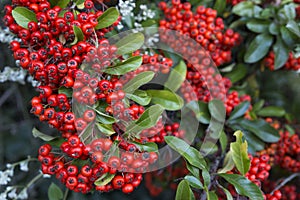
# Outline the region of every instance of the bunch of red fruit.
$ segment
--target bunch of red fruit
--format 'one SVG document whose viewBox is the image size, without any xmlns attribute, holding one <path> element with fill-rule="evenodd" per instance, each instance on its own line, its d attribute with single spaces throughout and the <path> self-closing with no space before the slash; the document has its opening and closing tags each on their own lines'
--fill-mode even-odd
<svg viewBox="0 0 300 200">
<path fill-rule="evenodd" d="M 291 51 L 289 54 L 289 57 L 287 61 L 282 68 L 283 69 L 290 70 L 294 70 L 296 71 L 300 69 L 300 58 L 296 58 Z M 264 63 L 266 67 L 268 67 L 271 71 L 275 70 L 274 66 L 275 60 L 275 56 L 274 52 L 270 52 L 266 58 L 264 59 Z"/>
</svg>

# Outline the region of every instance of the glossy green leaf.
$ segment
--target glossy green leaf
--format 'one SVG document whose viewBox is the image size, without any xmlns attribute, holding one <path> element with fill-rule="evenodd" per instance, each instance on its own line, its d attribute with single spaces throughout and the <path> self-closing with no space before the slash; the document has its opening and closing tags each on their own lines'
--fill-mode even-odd
<svg viewBox="0 0 300 200">
<path fill-rule="evenodd" d="M 142 57 L 140 56 L 133 56 L 124 61 L 113 66 L 107 68 L 102 71 L 108 74 L 117 75 L 123 75 L 127 73 L 135 70 L 141 66 L 142 62 Z"/>
<path fill-rule="evenodd" d="M 144 111 L 144 112 L 139 118 L 136 122 L 136 125 L 140 126 L 144 128 L 150 128 L 154 126 L 157 122 L 158 120 L 161 116 L 164 110 L 160 105 L 153 105 Z"/>
<path fill-rule="evenodd" d="M 41 132 L 35 128 L 32 129 L 32 134 L 35 138 L 39 138 L 43 140 L 44 141 L 48 142 L 56 139 L 57 137 L 50 136 L 45 134 Z"/>
<path fill-rule="evenodd" d="M 61 8 L 66 8 L 70 2 L 70 0 L 60 0 L 57 2 L 57 6 L 59 6 Z"/>
<path fill-rule="evenodd" d="M 257 35 L 253 41 L 252 41 L 247 49 L 244 57 L 244 61 L 248 63 L 254 63 L 258 61 L 264 57 L 268 53 L 271 46 L 273 42 L 273 37 L 270 35 L 266 33 L 262 33 L 262 34 Z"/>
<path fill-rule="evenodd" d="M 132 79 L 123 86 L 123 91 L 127 93 L 133 93 L 141 86 L 145 84 L 146 84 L 152 80 L 155 74 L 155 73 L 151 71 L 147 71 L 139 74 Z"/>
<path fill-rule="evenodd" d="M 247 141 L 243 141 L 243 134 L 241 131 L 237 131 L 233 134 L 236 138 L 236 142 L 232 142 L 230 145 L 230 150 L 232 153 L 232 158 L 236 167 L 241 174 L 244 175 L 247 173 L 250 167 L 250 160 L 248 156 L 248 146 Z"/>
<path fill-rule="evenodd" d="M 250 102 L 248 101 L 246 101 L 241 103 L 237 106 L 236 106 L 230 115 L 229 119 L 228 119 L 229 121 L 232 120 L 236 119 L 240 117 L 244 116 L 244 115 L 249 108 L 250 106 Z"/>
<path fill-rule="evenodd" d="M 110 136 L 114 134 L 115 132 L 112 126 L 112 124 L 106 124 L 96 123 L 96 127 L 97 127 L 99 131 L 107 136 Z"/>
<path fill-rule="evenodd" d="M 254 120 L 252 121 L 244 119 L 238 122 L 240 126 L 249 131 L 252 132 L 258 137 L 265 142 L 273 143 L 278 141 L 280 138 L 280 136 L 277 130 L 275 129 L 270 125 L 262 119 Z"/>
<path fill-rule="evenodd" d="M 116 122 L 115 118 L 111 116 L 101 112 L 95 109 L 92 109 L 97 113 L 96 117 L 96 121 L 99 122 L 103 124 L 112 124 Z"/>
<path fill-rule="evenodd" d="M 273 46 L 273 50 L 275 54 L 275 61 L 274 66 L 275 70 L 279 69 L 279 68 L 283 67 L 283 66 L 287 61 L 289 57 L 289 50 L 287 46 L 285 45 L 280 37 L 277 37 L 277 39 L 275 45 Z"/>
<path fill-rule="evenodd" d="M 146 91 L 151 98 L 151 102 L 154 104 L 158 104 L 160 105 L 167 110 L 174 111 L 179 110 L 183 107 L 184 103 L 183 99 L 178 95 L 175 93 L 168 90 L 148 90 Z"/>
<path fill-rule="evenodd" d="M 288 20 L 294 20 L 296 16 L 296 12 L 295 7 L 293 4 L 286 4 L 285 6 L 284 4 L 283 11 Z"/>
<path fill-rule="evenodd" d="M 54 183 L 51 183 L 51 184 L 48 189 L 48 199 L 51 200 L 62 200 L 63 198 L 63 193 L 61 189 Z"/>
<path fill-rule="evenodd" d="M 152 142 L 148 142 L 144 144 L 143 144 L 136 142 L 131 142 L 136 145 L 139 150 L 143 152 L 145 151 L 146 152 L 158 152 L 158 147 L 156 143 Z"/>
<path fill-rule="evenodd" d="M 32 11 L 25 7 L 17 7 L 12 10 L 12 15 L 17 24 L 26 29 L 28 29 L 28 23 L 32 21 L 37 22 L 36 14 Z"/>
<path fill-rule="evenodd" d="M 218 197 L 214 191 L 209 191 L 207 195 L 208 195 L 208 198 L 206 199 L 211 200 L 218 200 Z"/>
<path fill-rule="evenodd" d="M 219 176 L 223 178 L 228 182 L 234 186 L 237 193 L 241 195 L 246 196 L 252 200 L 264 200 L 262 192 L 258 187 L 258 186 L 246 178 L 240 175 L 234 174 L 226 174 L 222 173 L 224 174 L 218 174 Z"/>
<path fill-rule="evenodd" d="M 224 159 L 223 167 L 217 171 L 219 172 L 217 173 L 227 173 L 227 172 L 232 170 L 235 166 L 235 164 L 233 158 L 233 152 L 231 151 L 229 151 L 226 155 Z"/>
<path fill-rule="evenodd" d="M 200 169 L 206 169 L 207 165 L 206 161 L 204 159 L 198 150 L 197 150 L 189 145 L 183 140 L 173 136 L 165 136 L 165 140 L 168 145 L 173 149 L 180 154 L 192 165 L 199 168 Z"/>
<path fill-rule="evenodd" d="M 226 7 L 226 1 L 222 0 L 216 0 L 216 1 L 213 8 L 218 11 L 216 12 L 220 15 L 223 13 Z"/>
<path fill-rule="evenodd" d="M 117 46 L 118 50 L 117 49 L 117 54 L 120 55 L 131 53 L 139 49 L 144 43 L 144 35 L 141 33 L 132 33 L 127 36 L 124 37 L 115 44 Z"/>
<path fill-rule="evenodd" d="M 286 28 L 288 29 L 293 33 L 299 37 L 300 37 L 300 29 L 298 23 L 293 20 L 291 20 L 287 23 Z"/>
<path fill-rule="evenodd" d="M 265 146 L 265 143 L 254 134 L 251 132 L 247 131 L 243 131 L 245 139 L 248 141 L 248 152 L 252 154 L 254 154 L 256 152 L 263 150 Z"/>
<path fill-rule="evenodd" d="M 179 184 L 177 188 L 175 200 L 192 200 L 194 195 L 187 181 L 186 180 L 182 180 Z"/>
<path fill-rule="evenodd" d="M 108 173 L 104 174 L 97 179 L 94 183 L 96 186 L 103 186 L 109 183 L 114 178 L 116 174 L 113 174 Z"/>
<path fill-rule="evenodd" d="M 280 29 L 281 37 L 284 42 L 288 47 L 292 47 L 296 44 L 299 39 L 297 36 L 288 29 L 285 27 L 283 25 Z"/>
<path fill-rule="evenodd" d="M 205 189 L 206 188 L 210 185 L 211 181 L 211 177 L 209 171 L 207 170 L 202 170 L 201 173 L 203 179 L 204 185 Z"/>
<path fill-rule="evenodd" d="M 170 74 L 170 75 L 164 85 L 166 89 L 176 92 L 181 86 L 182 84 L 185 80 L 187 71 L 187 67 L 184 61 L 182 59 L 177 66 L 173 68 Z"/>
<path fill-rule="evenodd" d="M 199 179 L 199 178 L 194 177 L 196 176 L 188 175 L 187 175 L 183 178 L 186 180 L 187 180 L 190 186 L 197 189 L 202 189 L 204 188 L 203 185 Z"/>
<path fill-rule="evenodd" d="M 79 27 L 75 25 L 73 25 L 73 29 L 75 37 L 73 43 L 72 41 L 71 45 L 74 45 L 78 42 L 83 40 L 84 39 L 84 35 L 80 27 Z"/>
<path fill-rule="evenodd" d="M 270 23 L 269 21 L 256 19 L 253 19 L 249 21 L 246 25 L 248 29 L 256 33 L 262 33 L 267 32 L 269 27 Z"/>
<path fill-rule="evenodd" d="M 255 14 L 253 12 L 254 6 L 253 2 L 249 1 L 245 1 L 243 2 L 242 2 L 238 4 L 233 7 L 232 12 L 237 15 L 245 17 L 251 17 Z"/>
<path fill-rule="evenodd" d="M 229 78 L 230 79 L 232 83 L 237 83 L 235 82 L 239 81 L 244 78 L 247 74 L 247 67 L 243 64 L 239 64 L 235 66 L 231 72 L 225 74 L 225 76 Z"/>
<path fill-rule="evenodd" d="M 264 117 L 282 117 L 286 114 L 285 110 L 281 107 L 273 106 L 270 106 L 263 108 L 257 112 L 257 115 Z"/>
<path fill-rule="evenodd" d="M 220 141 L 221 148 L 223 153 L 225 152 L 228 144 L 228 139 L 226 133 L 223 131 L 222 130 L 220 137 L 219 141 Z"/>
<path fill-rule="evenodd" d="M 135 90 L 133 94 L 126 93 L 126 97 L 134 101 L 140 105 L 145 106 L 149 104 L 151 100 L 151 98 L 147 93 L 146 91 L 140 90 Z"/>
<path fill-rule="evenodd" d="M 219 122 L 223 122 L 225 121 L 226 113 L 224 104 L 221 100 L 213 99 L 215 100 L 211 100 L 208 104 L 208 108 L 210 112 L 211 116 Z"/>
<path fill-rule="evenodd" d="M 200 123 L 207 124 L 209 124 L 211 116 L 210 115 L 208 108 L 208 104 L 205 102 L 200 101 L 196 102 L 197 101 L 191 101 L 186 105 L 189 109 L 195 113 L 196 117 Z"/>
<path fill-rule="evenodd" d="M 195 177 L 200 177 L 200 173 L 199 168 L 196 167 L 192 165 L 188 162 L 186 160 L 186 164 L 187 168 L 191 174 Z"/>
<path fill-rule="evenodd" d="M 280 32 L 280 25 L 275 22 L 272 22 L 269 27 L 269 32 L 273 35 L 278 35 Z"/>
<path fill-rule="evenodd" d="M 257 111 L 261 109 L 264 105 L 265 101 L 263 100 L 261 100 L 259 101 L 253 105 L 252 110 L 253 111 Z"/>
<path fill-rule="evenodd" d="M 110 26 L 118 20 L 119 15 L 119 11 L 115 7 L 111 7 L 107 9 L 103 14 L 99 16 L 97 20 L 98 20 L 98 23 L 95 28 L 98 30 L 104 28 L 108 27 Z"/>
</svg>

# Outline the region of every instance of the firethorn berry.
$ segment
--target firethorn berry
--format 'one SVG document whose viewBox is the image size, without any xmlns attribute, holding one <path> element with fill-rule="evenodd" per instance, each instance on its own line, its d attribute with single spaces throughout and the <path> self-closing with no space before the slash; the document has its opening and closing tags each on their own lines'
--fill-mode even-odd
<svg viewBox="0 0 300 200">
<path fill-rule="evenodd" d="M 122 192 L 127 194 L 132 192 L 134 189 L 133 185 L 129 183 L 125 184 L 122 188 Z"/>
<path fill-rule="evenodd" d="M 118 175 L 114 177 L 112 181 L 112 185 L 114 189 L 118 189 L 122 188 L 122 187 L 125 183 L 125 182 L 124 178 L 120 175 Z"/>
</svg>

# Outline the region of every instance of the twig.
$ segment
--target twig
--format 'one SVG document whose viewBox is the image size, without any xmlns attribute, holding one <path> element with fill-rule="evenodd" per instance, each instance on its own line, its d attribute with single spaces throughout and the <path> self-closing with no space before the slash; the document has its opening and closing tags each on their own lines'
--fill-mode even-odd
<svg viewBox="0 0 300 200">
<path fill-rule="evenodd" d="M 63 198 L 63 200 L 67 200 L 68 195 L 69 191 L 68 187 L 65 191 Z"/>
<path fill-rule="evenodd" d="M 300 173 L 297 173 L 293 174 L 284 179 L 281 183 L 274 188 L 270 194 L 272 195 L 276 190 L 278 190 L 293 179 L 297 177 L 298 175 L 300 178 Z"/>
</svg>

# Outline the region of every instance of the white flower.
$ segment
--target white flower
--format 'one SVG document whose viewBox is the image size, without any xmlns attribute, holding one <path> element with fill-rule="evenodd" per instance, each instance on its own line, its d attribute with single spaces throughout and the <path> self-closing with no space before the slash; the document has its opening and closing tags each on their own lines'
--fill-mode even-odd
<svg viewBox="0 0 300 200">
<path fill-rule="evenodd" d="M 25 188 L 18 194 L 17 198 L 20 199 L 28 199 L 28 197 L 27 188 Z"/>
<path fill-rule="evenodd" d="M 20 170 L 23 171 L 27 172 L 29 170 L 28 167 L 28 160 L 26 160 L 20 163 Z"/>
<path fill-rule="evenodd" d="M 9 192 L 8 195 L 9 198 L 13 199 L 17 198 L 16 188 L 15 188 Z"/>
<path fill-rule="evenodd" d="M 7 200 L 7 193 L 5 191 L 4 193 L 0 193 L 0 200 Z"/>
<path fill-rule="evenodd" d="M 6 170 L 7 171 L 0 171 L 0 185 L 6 185 L 11 181 L 10 174 L 11 174 L 10 171 Z"/>
</svg>

